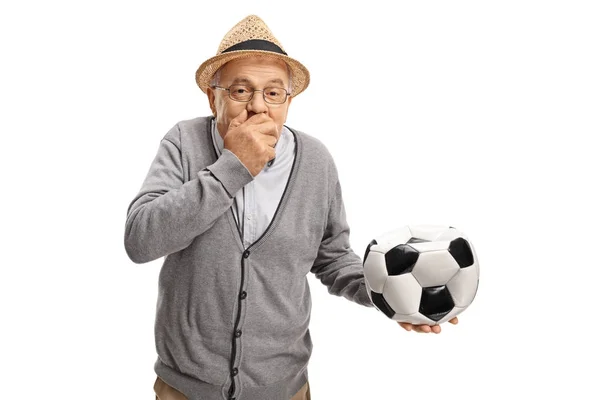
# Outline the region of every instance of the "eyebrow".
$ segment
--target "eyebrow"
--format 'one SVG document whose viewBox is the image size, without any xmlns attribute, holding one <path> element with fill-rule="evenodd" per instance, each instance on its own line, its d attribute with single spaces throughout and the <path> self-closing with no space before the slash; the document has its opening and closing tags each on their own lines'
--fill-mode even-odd
<svg viewBox="0 0 600 400">
<path fill-rule="evenodd" d="M 273 79 L 268 82 L 270 83 L 281 84 L 279 85 L 284 86 L 284 84 L 283 80 L 282 80 L 278 78 L 274 79 Z"/>
<path fill-rule="evenodd" d="M 249 84 L 251 83 L 249 79 L 245 78 L 235 78 L 231 84 Z"/>
<path fill-rule="evenodd" d="M 252 84 L 249 79 L 240 77 L 241 78 L 235 78 L 231 84 L 233 85 L 236 84 L 243 84 L 252 85 Z M 279 84 L 284 87 L 284 83 L 282 79 L 278 78 L 274 79 L 273 79 L 268 82 L 270 84 Z"/>
</svg>

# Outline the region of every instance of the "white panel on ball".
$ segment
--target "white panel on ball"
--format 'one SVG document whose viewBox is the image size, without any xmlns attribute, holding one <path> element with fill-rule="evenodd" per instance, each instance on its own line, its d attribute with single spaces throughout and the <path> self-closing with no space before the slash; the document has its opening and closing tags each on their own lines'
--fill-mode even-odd
<svg viewBox="0 0 600 400">
<path fill-rule="evenodd" d="M 450 243 L 450 241 L 436 241 L 438 240 L 430 242 L 410 243 L 409 245 L 416 250 L 421 253 L 426 252 L 443 250 L 447 250 Z"/>
<path fill-rule="evenodd" d="M 474 260 L 474 264 L 477 268 L 477 273 L 479 277 L 480 270 L 479 272 L 479 262 L 477 253 L 475 249 L 475 247 L 471 241 L 469 241 L 469 244 L 471 248 Z"/>
<path fill-rule="evenodd" d="M 413 274 L 422 287 L 428 287 L 444 285 L 456 274 L 459 272 L 460 268 L 450 253 L 445 250 L 440 251 L 428 252 L 419 254 L 418 259 L 412 271 Z"/>
<path fill-rule="evenodd" d="M 406 322 L 417 325 L 424 324 L 429 325 L 433 325 L 437 323 L 418 312 L 408 315 L 397 314 L 392 318 L 396 321 L 402 322 Z"/>
<path fill-rule="evenodd" d="M 385 282 L 388 277 L 385 260 L 385 255 L 376 250 L 377 245 L 373 245 L 364 261 L 364 275 L 371 289 L 376 292 L 383 293 L 383 290 Z"/>
<path fill-rule="evenodd" d="M 469 306 L 473 300 L 476 294 L 479 276 L 478 264 L 476 263 L 469 267 L 460 269 L 458 272 L 446 285 L 451 295 L 456 306 L 463 307 Z"/>
<path fill-rule="evenodd" d="M 405 244 L 412 236 L 411 232 L 407 226 L 405 226 L 398 229 L 386 232 L 379 236 L 375 238 L 377 242 L 379 248 L 382 253 L 385 253 L 400 244 Z"/>
<path fill-rule="evenodd" d="M 408 226 L 412 234 L 412 237 L 433 241 L 436 240 L 442 234 L 440 233 L 450 228 L 448 226 L 438 225 L 429 225 L 426 224 L 422 225 L 414 225 Z"/>
<path fill-rule="evenodd" d="M 436 240 L 439 241 L 451 241 L 459 237 L 463 237 L 463 238 L 467 239 L 466 235 L 462 232 L 455 228 L 446 228 L 438 237 Z"/>
<path fill-rule="evenodd" d="M 383 296 L 387 302 L 396 313 L 403 314 L 412 314 L 418 311 L 419 307 L 422 289 L 421 287 L 412 274 L 404 274 L 396 276 L 389 276 L 386 281 L 383 290 Z"/>
</svg>

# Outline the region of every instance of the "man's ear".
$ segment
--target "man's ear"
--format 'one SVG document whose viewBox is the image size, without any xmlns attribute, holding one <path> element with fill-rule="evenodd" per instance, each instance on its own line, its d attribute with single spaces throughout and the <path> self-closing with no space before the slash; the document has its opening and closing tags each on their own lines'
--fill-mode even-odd
<svg viewBox="0 0 600 400">
<path fill-rule="evenodd" d="M 209 87 L 206 93 L 209 101 L 209 105 L 212 112 L 215 117 L 217 116 L 215 101 L 215 93 L 213 89 Z"/>
</svg>

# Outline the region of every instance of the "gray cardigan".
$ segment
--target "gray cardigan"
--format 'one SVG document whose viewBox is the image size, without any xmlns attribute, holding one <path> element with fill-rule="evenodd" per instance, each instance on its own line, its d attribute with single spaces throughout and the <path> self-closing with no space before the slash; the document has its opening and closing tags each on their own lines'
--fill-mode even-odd
<svg viewBox="0 0 600 400">
<path fill-rule="evenodd" d="M 178 122 L 164 137 L 140 190 L 128 207 L 124 239 L 126 252 L 134 263 L 145 263 L 166 256 L 160 272 L 155 327 L 155 339 L 158 358 L 154 367 L 156 374 L 191 400 L 288 400 L 306 381 L 308 364 L 312 349 L 309 327 L 311 300 L 307 274 L 312 271 L 331 293 L 368 307 L 372 306 L 365 289 L 361 258 L 349 247 L 349 234 L 336 167 L 330 154 L 322 143 L 309 135 L 293 130 L 296 146 L 296 158 L 283 196 L 268 230 L 254 243 L 245 250 L 231 209 L 236 192 L 254 178 L 236 156 L 226 149 L 217 159 L 210 137 L 211 116 Z"/>
</svg>

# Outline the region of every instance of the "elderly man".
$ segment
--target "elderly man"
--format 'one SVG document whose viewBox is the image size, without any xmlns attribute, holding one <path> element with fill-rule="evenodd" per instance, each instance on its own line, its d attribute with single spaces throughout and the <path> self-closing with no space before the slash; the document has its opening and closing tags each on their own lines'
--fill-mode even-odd
<svg viewBox="0 0 600 400">
<path fill-rule="evenodd" d="M 154 387 L 157 400 L 215 400 L 219 399 L 258 400 L 310 399 L 307 368 L 312 348 L 309 327 L 311 300 L 307 275 L 310 271 L 334 294 L 368 307 L 372 306 L 366 291 L 360 258 L 351 250 L 340 185 L 332 157 L 323 145 L 313 137 L 284 125 L 292 99 L 309 85 L 309 73 L 302 64 L 288 56 L 262 20 L 256 16 L 249 16 L 233 27 L 225 36 L 216 55 L 202 64 L 196 74 L 197 85 L 207 94 L 213 116 L 178 122 L 163 138 L 140 191 L 129 205 L 125 230 L 125 249 L 133 262 L 144 263 L 166 256 L 160 272 L 155 332 L 158 357 L 154 367 L 157 377 Z M 404 329 L 425 332 L 439 332 L 439 327 L 404 325 Z"/>
</svg>

